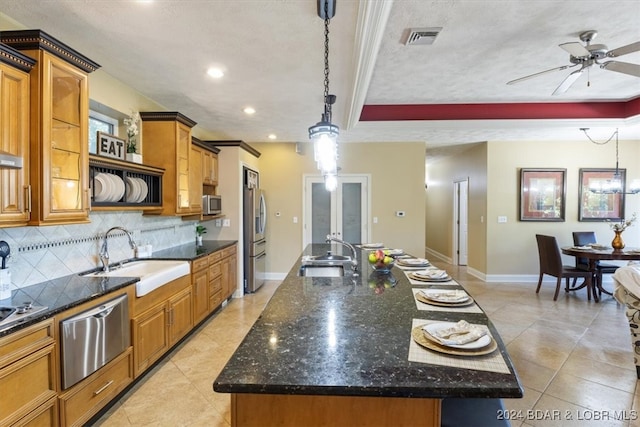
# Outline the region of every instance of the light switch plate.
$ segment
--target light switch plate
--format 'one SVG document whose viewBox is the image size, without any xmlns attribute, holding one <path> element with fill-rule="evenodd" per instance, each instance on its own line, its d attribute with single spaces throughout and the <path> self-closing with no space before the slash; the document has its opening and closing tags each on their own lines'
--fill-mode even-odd
<svg viewBox="0 0 640 427">
<path fill-rule="evenodd" d="M 230 219 L 224 219 L 223 222 L 223 226 L 226 227 L 230 227 Z"/>
</svg>

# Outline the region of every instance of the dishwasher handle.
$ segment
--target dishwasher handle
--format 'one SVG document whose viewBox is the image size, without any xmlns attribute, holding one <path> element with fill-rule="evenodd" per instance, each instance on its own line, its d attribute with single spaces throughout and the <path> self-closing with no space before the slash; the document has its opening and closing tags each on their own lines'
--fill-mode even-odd
<svg viewBox="0 0 640 427">
<path fill-rule="evenodd" d="M 64 320 L 64 323 L 81 321 L 90 317 L 101 319 L 109 316 L 115 307 L 119 304 L 126 298 L 126 294 L 120 297 L 100 305 L 87 311 L 81 313 L 73 317 Z"/>
</svg>

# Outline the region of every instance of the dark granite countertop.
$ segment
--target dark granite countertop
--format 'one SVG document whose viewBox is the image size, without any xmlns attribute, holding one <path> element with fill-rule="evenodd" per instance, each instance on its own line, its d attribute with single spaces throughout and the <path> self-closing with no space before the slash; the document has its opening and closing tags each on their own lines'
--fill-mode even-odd
<svg viewBox="0 0 640 427">
<path fill-rule="evenodd" d="M 10 334 L 30 325 L 34 324 L 74 307 L 119 290 L 138 281 L 138 278 L 128 277 L 90 277 L 81 275 L 100 269 L 94 269 L 89 271 L 70 275 L 47 281 L 12 291 L 11 299 L 2 300 L 0 306 L 20 306 L 27 302 L 31 302 L 35 306 L 47 306 L 46 310 L 41 311 L 22 322 L 7 329 L 0 330 L 0 337 Z M 191 244 L 182 245 L 154 252 L 151 257 L 144 259 L 167 260 L 181 260 L 190 261 L 217 251 L 237 243 L 233 240 L 217 241 L 205 241 L 202 246 L 196 246 L 195 242 Z M 136 258 L 128 260 L 132 262 Z"/>
<path fill-rule="evenodd" d="M 395 266 L 391 271 L 397 282 L 394 287 L 377 286 L 371 265 L 359 261 L 360 276 L 356 277 L 316 278 L 298 276 L 301 258 L 293 267 L 243 341 L 215 381 L 213 387 L 215 391 L 226 393 L 252 393 L 440 398 L 447 397 L 522 397 L 522 389 L 504 345 L 498 333 L 485 314 L 419 311 L 413 299 L 412 286 L 402 271 Z M 510 370 L 510 374 L 455 368 L 408 361 L 411 328 L 413 318 L 452 321 L 465 319 L 472 323 L 487 324 Z M 331 246 L 324 244 L 314 244 L 306 248 L 303 254 L 324 254 Z M 368 251 L 359 251 L 358 258 Z"/>
</svg>

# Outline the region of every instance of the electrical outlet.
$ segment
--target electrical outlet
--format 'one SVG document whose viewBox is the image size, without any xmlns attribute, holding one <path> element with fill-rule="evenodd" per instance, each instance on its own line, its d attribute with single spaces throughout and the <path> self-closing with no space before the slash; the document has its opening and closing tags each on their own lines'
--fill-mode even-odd
<svg viewBox="0 0 640 427">
<path fill-rule="evenodd" d="M 299 217 L 295 216 L 293 218 L 293 223 L 298 223 L 298 218 Z"/>
<path fill-rule="evenodd" d="M 373 223 L 376 224 L 378 223 L 378 217 L 373 217 Z"/>
<path fill-rule="evenodd" d="M 230 219 L 224 219 L 223 222 L 223 227 L 230 227 Z"/>
<path fill-rule="evenodd" d="M 216 219 L 215 222 L 215 226 L 217 227 L 221 227 L 222 225 L 222 220 L 220 219 Z"/>
</svg>

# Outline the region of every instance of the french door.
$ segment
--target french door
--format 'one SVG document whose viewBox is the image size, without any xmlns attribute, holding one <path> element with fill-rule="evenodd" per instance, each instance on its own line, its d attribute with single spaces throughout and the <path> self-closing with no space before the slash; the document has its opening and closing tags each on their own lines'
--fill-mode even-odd
<svg viewBox="0 0 640 427">
<path fill-rule="evenodd" d="M 346 175 L 338 177 L 338 184 L 336 190 L 332 192 L 326 190 L 323 178 L 319 176 L 304 176 L 304 221 L 303 248 L 310 243 L 324 243 L 328 234 L 351 243 L 359 243 L 369 241 L 369 226 L 368 222 L 369 212 L 369 177 L 365 175 Z"/>
</svg>

